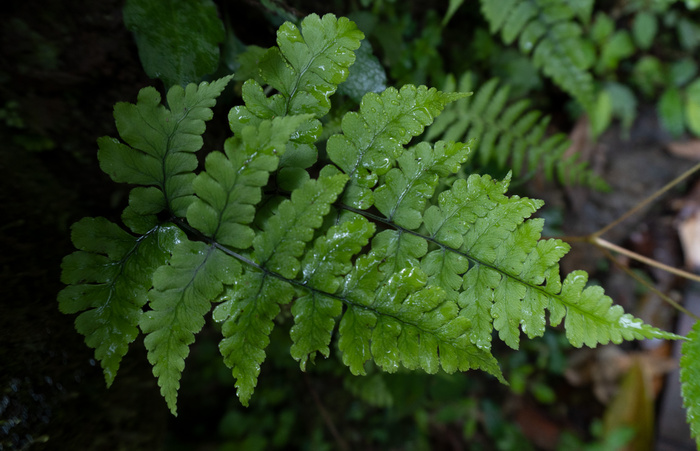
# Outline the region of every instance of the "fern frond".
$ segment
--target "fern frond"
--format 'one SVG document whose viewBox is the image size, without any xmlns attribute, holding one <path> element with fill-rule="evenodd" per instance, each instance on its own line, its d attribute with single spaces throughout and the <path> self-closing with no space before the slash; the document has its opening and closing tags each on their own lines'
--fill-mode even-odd
<svg viewBox="0 0 700 451">
<path fill-rule="evenodd" d="M 101 362 L 107 385 L 111 386 L 118 370 L 122 357 L 127 353 L 129 344 L 134 341 L 139 332 L 137 327 L 142 313 L 142 308 L 147 302 L 147 292 L 151 286 L 151 277 L 155 270 L 166 262 L 176 244 L 185 237 L 178 228 L 171 225 L 157 226 L 142 236 L 136 238 L 104 218 L 85 218 L 72 226 L 72 237 L 74 245 L 80 250 L 65 257 L 62 264 L 62 282 L 68 284 L 58 295 L 59 307 L 62 313 L 81 313 L 75 320 L 76 330 L 85 336 L 86 344 L 95 349 L 95 359 Z"/>
<path fill-rule="evenodd" d="M 200 331 L 205 322 L 204 315 L 211 310 L 211 301 L 217 298 L 224 290 L 224 284 L 232 284 L 241 270 L 240 264 L 234 259 L 213 246 L 200 242 L 193 242 L 182 236 L 174 248 L 168 264 L 160 267 L 153 275 L 153 288 L 148 295 L 149 305 L 152 310 L 145 312 L 138 323 L 146 336 L 144 341 L 148 354 L 148 360 L 153 366 L 153 374 L 157 377 L 161 392 L 173 414 L 176 415 L 176 400 L 180 377 L 185 365 L 184 360 L 189 353 L 189 345 L 194 342 L 194 334 Z"/>
<path fill-rule="evenodd" d="M 483 84 L 472 97 L 461 99 L 446 107 L 446 111 L 426 130 L 426 140 L 440 139 L 461 141 L 474 140 L 473 146 L 482 167 L 494 161 L 500 169 L 509 165 L 517 175 L 524 171 L 531 172 L 541 169 L 549 180 L 557 179 L 564 184 L 580 183 L 603 189 L 607 187 L 604 181 L 587 168 L 586 163 L 580 162 L 578 155 L 563 157 L 570 144 L 565 134 L 560 133 L 547 137 L 546 132 L 550 117 L 543 117 L 539 111 L 529 109 L 530 101 L 526 99 L 507 105 L 509 86 L 499 86 L 499 80 L 494 78 Z M 470 92 L 474 90 L 473 76 L 469 71 L 460 77 L 458 84 L 452 76 L 448 77 L 444 91 Z"/>
<path fill-rule="evenodd" d="M 183 216 L 193 197 L 192 181 L 195 176 L 193 172 L 197 165 L 196 151 L 200 150 L 203 144 L 201 136 L 205 130 L 205 122 L 213 117 L 212 107 L 232 77 L 228 76 L 211 83 L 191 84 L 184 88 L 175 85 L 166 93 L 169 109 L 162 106 L 160 93 L 151 87 L 140 90 L 136 104 L 122 102 L 115 105 L 114 114 L 118 131 L 123 143 L 116 139 L 107 137 L 100 138 L 98 155 L 100 166 L 114 181 L 147 186 L 152 188 L 138 188 L 131 192 L 129 209 L 135 209 L 125 213 L 126 218 L 150 216 L 152 224 L 141 220 L 129 225 L 136 233 L 144 233 L 144 226 L 155 226 L 155 214 L 166 210 L 177 216 Z"/>
<path fill-rule="evenodd" d="M 680 375 L 682 396 L 684 401 L 684 406 L 687 410 L 687 420 L 690 426 L 692 437 L 695 438 L 698 448 L 700 448 L 700 321 L 697 321 L 693 326 L 682 345 L 682 356 L 680 362 Z"/>
<path fill-rule="evenodd" d="M 587 111 L 592 111 L 594 102 L 595 90 L 592 77 L 585 66 L 586 58 L 581 45 L 581 27 L 574 19 L 576 14 L 582 12 L 559 0 L 481 0 L 482 11 L 490 25 L 490 31 L 495 34 L 500 30 L 503 41 L 509 45 L 519 37 L 519 48 L 524 53 L 533 53 L 533 63 L 538 67 L 559 86 L 574 97 Z"/>
<path fill-rule="evenodd" d="M 421 134 L 426 126 L 431 124 L 436 116 L 443 110 L 446 104 L 468 95 L 463 93 L 445 93 L 422 86 L 405 85 L 399 90 L 388 88 L 382 94 L 369 93 L 364 96 L 360 106 L 360 111 L 348 113 L 344 116 L 341 125 L 343 134 L 334 135 L 326 142 L 329 159 L 351 178 L 342 201 L 353 208 L 366 209 L 372 206 L 374 202 L 371 189 L 376 185 L 379 176 L 389 171 L 403 151 L 403 145 L 407 144 L 413 137 Z"/>
<path fill-rule="evenodd" d="M 586 276 L 578 271 L 561 281 L 558 263 L 569 247 L 559 240 L 540 240 L 543 220 L 529 218 L 543 202 L 506 194 L 510 178 L 499 182 L 487 176 L 454 177 L 470 154 L 470 146 L 453 140 L 403 147 L 424 131 L 448 104 L 467 95 L 411 86 L 364 95 L 359 111 L 346 114 L 341 123 L 342 134 L 332 136 L 325 147 L 331 163 L 312 176 L 306 170 L 316 159 L 315 144 L 322 128 L 318 119 L 330 110 L 329 97 L 346 76 L 362 35 L 350 21 L 330 15 L 305 19 L 300 30 L 287 23 L 278 32 L 278 47 L 264 53 L 260 75 L 276 93 L 268 97 L 259 83 L 250 80 L 242 87 L 245 106 L 233 108 L 228 120 L 234 133 L 221 152 L 210 153 L 199 176 L 195 157 L 214 99 L 229 79 L 168 91 L 169 110 L 160 106 L 156 90 L 142 90 L 136 105 L 119 104 L 115 112 L 122 141 L 102 138 L 99 159 L 114 180 L 140 185 L 132 190 L 123 222 L 142 236 L 134 236 L 103 219 L 87 219 L 75 225 L 73 240 L 79 250 L 64 260 L 63 280 L 70 285 L 58 295 L 62 312 L 81 313 L 75 324 L 102 363 L 109 384 L 127 348 L 141 328 L 155 377 L 172 412 L 176 414 L 176 397 L 189 348 L 215 301 L 214 320 L 223 323 L 220 351 L 232 372 L 241 404 L 249 404 L 281 306 L 293 303 L 292 356 L 304 367 L 318 355 L 328 356 L 335 325 L 343 361 L 353 374 L 363 374 L 369 360 L 390 373 L 400 368 L 453 372 L 479 368 L 504 381 L 490 348 L 493 329 L 510 347 L 518 348 L 521 330 L 531 337 L 543 335 L 548 309 L 553 326 L 565 320 L 568 339 L 577 346 L 644 337 L 675 338 L 626 314 L 596 287 L 586 288 Z M 557 141 L 542 143 L 544 128 L 537 113 L 524 114 L 526 103 L 506 108 L 507 92 L 492 82 L 467 105 L 488 120 L 469 119 L 485 147 L 506 148 L 518 141 L 537 143 L 544 153 L 530 152 L 534 159 L 556 154 Z M 487 128 L 502 122 L 513 137 L 503 145 Z M 456 110 L 440 131 L 467 127 Z M 456 179 L 450 188 L 435 196 L 439 179 Z M 568 17 L 569 9 L 544 8 L 548 13 Z M 162 222 L 164 210 L 172 224 Z M 560 19 L 544 17 L 546 24 Z"/>
<path fill-rule="evenodd" d="M 234 133 L 239 133 L 245 125 L 280 116 L 310 114 L 315 118 L 322 118 L 330 109 L 330 97 L 336 90 L 338 85 L 347 79 L 350 67 L 355 60 L 354 50 L 360 47 L 360 42 L 364 35 L 354 23 L 343 17 L 337 18 L 330 13 L 321 17 L 311 14 L 302 21 L 301 30 L 289 22 L 282 25 L 278 31 L 277 38 L 278 47 L 270 48 L 263 57 L 259 65 L 262 77 L 270 87 L 279 92 L 268 98 L 260 84 L 252 79 L 245 82 L 242 89 L 245 106 L 234 107 L 229 114 L 229 122 Z M 321 123 L 316 119 L 308 119 L 299 129 L 289 144 L 287 152 L 280 162 L 280 175 L 278 182 L 285 189 L 297 188 L 301 172 L 316 162 L 317 152 L 314 144 L 321 134 Z"/>
</svg>

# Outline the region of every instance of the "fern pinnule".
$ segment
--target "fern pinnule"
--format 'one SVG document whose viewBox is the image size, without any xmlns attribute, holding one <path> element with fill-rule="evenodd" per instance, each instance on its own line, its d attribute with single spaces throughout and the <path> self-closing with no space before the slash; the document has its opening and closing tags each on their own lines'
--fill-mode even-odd
<svg viewBox="0 0 700 451">
<path fill-rule="evenodd" d="M 416 230 L 422 223 L 422 213 L 428 200 L 432 197 L 440 177 L 444 177 L 457 172 L 468 157 L 471 150 L 469 146 L 461 143 L 439 141 L 433 148 L 428 143 L 424 142 L 406 150 L 397 160 L 399 166 L 390 170 L 382 179 L 380 186 L 374 191 L 375 205 L 379 211 L 396 224 L 410 230 Z"/>
<path fill-rule="evenodd" d="M 363 217 L 356 215 L 350 219 L 329 228 L 326 234 L 318 237 L 314 243 L 314 251 L 306 254 L 302 262 L 302 284 L 315 288 L 300 296 L 295 302 L 292 308 L 295 323 L 290 332 L 293 343 L 290 351 L 292 356 L 299 361 L 303 371 L 306 367 L 307 359 L 313 361 L 315 355 L 318 351 L 327 358 L 330 354 L 329 344 L 335 324 L 335 318 L 342 313 L 342 302 L 336 297 L 330 296 L 338 293 L 344 277 L 352 268 L 352 259 L 368 242 L 375 230 L 375 226 Z"/>
<path fill-rule="evenodd" d="M 153 211 L 152 216 L 164 210 L 182 217 L 193 198 L 192 182 L 197 164 L 195 152 L 201 149 L 203 142 L 201 136 L 205 130 L 205 122 L 213 117 L 212 109 L 217 99 L 232 77 L 228 76 L 210 83 L 191 84 L 184 88 L 176 85 L 168 91 L 167 97 L 170 110 L 161 105 L 161 95 L 152 87 L 141 89 L 136 104 L 121 102 L 114 107 L 114 114 L 119 134 L 125 144 L 113 138 L 103 137 L 98 140 L 99 147 L 98 156 L 101 167 L 114 181 L 156 187 L 158 191 L 151 189 L 139 189 L 132 194 L 131 202 L 159 206 Z M 135 214 L 127 212 L 127 216 L 140 216 L 140 210 Z M 133 230 L 143 234 L 146 230 Z"/>
<path fill-rule="evenodd" d="M 365 374 L 364 363 L 371 359 L 385 371 L 395 372 L 401 365 L 408 369 L 422 369 L 429 373 L 435 373 L 441 367 L 447 372 L 477 368 L 486 371 L 502 380 L 502 376 L 495 358 L 487 351 L 481 350 L 472 345 L 465 334 L 469 326 L 469 319 L 460 316 L 457 303 L 445 299 L 445 292 L 438 286 L 426 286 L 427 278 L 419 267 L 404 270 L 388 276 L 380 270 L 386 256 L 382 250 L 373 246 L 373 251 L 358 258 L 353 270 L 346 278 L 341 295 L 347 306 L 339 325 L 339 347 L 343 354 L 343 361 L 350 369 L 353 374 Z"/>
<path fill-rule="evenodd" d="M 239 134 L 227 140 L 225 144 L 225 153 L 212 152 L 206 156 L 205 169 L 193 181 L 194 190 L 197 197 L 187 210 L 187 219 L 190 225 L 217 242 L 234 248 L 245 249 L 251 245 L 256 232 L 249 226 L 255 217 L 256 205 L 262 200 L 262 187 L 267 186 L 269 174 L 277 169 L 280 156 L 284 154 L 287 142 L 300 124 L 309 119 L 310 115 L 276 117 L 272 120 L 264 120 L 257 124 L 244 127 Z"/>
<path fill-rule="evenodd" d="M 294 298 L 294 287 L 287 282 L 281 280 L 268 272 L 245 266 L 243 274 L 235 282 L 220 298 L 225 301 L 214 309 L 214 319 L 223 323 L 221 328 L 223 338 L 219 344 L 219 349 L 224 359 L 224 363 L 231 369 L 240 402 L 247 406 L 255 388 L 260 370 L 260 366 L 266 357 L 265 350 L 269 344 L 269 336 L 274 327 L 274 319 L 280 311 L 279 306 L 287 304 Z"/>
<path fill-rule="evenodd" d="M 562 287 L 561 295 L 556 298 L 556 302 L 550 303 L 550 323 L 555 326 L 559 324 L 562 319 L 566 314 L 565 327 L 567 337 L 570 343 L 577 347 L 585 345 L 590 347 L 611 342 L 618 344 L 625 340 L 649 338 L 678 339 L 677 335 L 659 330 L 624 312 L 621 306 L 612 304 L 612 299 L 604 294 L 602 287 L 596 286 L 585 287 L 589 278 L 584 271 L 574 271 L 567 276 Z"/>
</svg>

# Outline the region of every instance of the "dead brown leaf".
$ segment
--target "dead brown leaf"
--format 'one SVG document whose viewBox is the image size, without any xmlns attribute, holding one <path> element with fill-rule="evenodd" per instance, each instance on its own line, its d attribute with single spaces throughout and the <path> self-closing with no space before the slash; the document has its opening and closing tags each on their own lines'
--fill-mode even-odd
<svg viewBox="0 0 700 451">
<path fill-rule="evenodd" d="M 672 142 L 668 144 L 668 148 L 669 152 L 676 156 L 689 159 L 696 160 L 700 160 L 700 139 L 695 139 L 691 140 L 682 142 L 678 141 Z"/>
</svg>

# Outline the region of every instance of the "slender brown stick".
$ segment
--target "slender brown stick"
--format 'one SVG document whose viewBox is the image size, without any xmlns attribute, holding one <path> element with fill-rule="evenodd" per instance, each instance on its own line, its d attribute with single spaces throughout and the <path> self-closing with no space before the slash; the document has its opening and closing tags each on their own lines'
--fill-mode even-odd
<svg viewBox="0 0 700 451">
<path fill-rule="evenodd" d="M 687 279 L 700 282 L 700 276 L 662 263 L 621 247 L 599 237 L 658 198 L 679 183 L 700 169 L 700 162 L 671 181 L 613 221 L 592 234 L 585 236 L 565 237 L 560 239 L 569 242 L 589 242 L 597 247 L 612 261 L 632 277 L 654 292 L 677 309 L 699 321 L 699 317 L 690 312 L 675 301 L 649 284 L 636 274 L 620 264 L 609 251 L 613 251 L 656 268 L 663 270 Z"/>
<path fill-rule="evenodd" d="M 700 322 L 700 317 L 699 317 L 688 310 L 676 301 L 652 285 L 630 269 L 622 264 L 613 256 L 609 250 L 605 248 L 601 248 L 601 250 L 609 260 L 611 260 L 616 266 L 648 289 L 653 292 L 666 302 L 673 306 L 673 307 Z"/>
<path fill-rule="evenodd" d="M 700 276 L 674 267 L 667 265 L 634 252 L 616 245 L 600 237 L 592 236 L 590 242 L 599 247 L 609 249 L 633 259 L 654 267 L 688 279 L 700 282 Z"/>
<path fill-rule="evenodd" d="M 605 226 L 589 236 L 594 239 L 602 235 L 609 230 L 625 220 L 656 199 L 686 178 L 688 177 L 700 169 L 700 162 L 677 177 L 660 189 L 629 210 L 614 221 Z"/>
</svg>

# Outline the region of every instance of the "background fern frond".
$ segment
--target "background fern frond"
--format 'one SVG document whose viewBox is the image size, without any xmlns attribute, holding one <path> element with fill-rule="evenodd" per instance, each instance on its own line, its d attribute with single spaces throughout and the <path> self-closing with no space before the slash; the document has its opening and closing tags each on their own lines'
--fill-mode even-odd
<svg viewBox="0 0 700 451">
<path fill-rule="evenodd" d="M 558 180 L 564 184 L 583 184 L 602 189 L 607 187 L 606 183 L 589 169 L 585 163 L 580 161 L 577 154 L 563 157 L 571 143 L 562 132 L 547 137 L 547 128 L 550 118 L 542 116 L 539 111 L 530 109 L 530 100 L 524 99 L 508 105 L 509 85 L 499 86 L 499 80 L 494 78 L 481 85 L 472 97 L 461 99 L 446 107 L 446 111 L 426 131 L 425 140 L 440 139 L 462 141 L 474 140 L 473 147 L 479 163 L 482 167 L 494 162 L 499 169 L 512 168 L 515 174 L 543 170 L 548 180 Z M 470 92 L 475 89 L 473 73 L 465 72 L 457 82 L 451 74 L 447 79 L 444 91 Z"/>
<path fill-rule="evenodd" d="M 584 14 L 590 10 L 590 5 L 586 10 L 585 5 L 574 8 L 569 3 L 558 0 L 481 0 L 482 13 L 490 24 L 491 33 L 501 32 L 502 40 L 509 45 L 519 37 L 519 48 L 525 54 L 532 52 L 534 66 L 541 68 L 544 74 L 553 79 L 556 84 L 571 95 L 588 111 L 592 111 L 594 102 L 595 90 L 592 77 L 587 69 L 587 60 L 582 50 L 581 39 L 582 29 L 574 20 L 576 14 Z"/>
<path fill-rule="evenodd" d="M 151 277 L 155 270 L 166 262 L 176 244 L 185 236 L 176 226 L 168 225 L 155 227 L 143 236 L 137 237 L 131 235 L 104 218 L 85 218 L 72 226 L 72 236 L 75 246 L 80 250 L 65 257 L 62 264 L 62 282 L 68 284 L 58 295 L 59 307 L 62 313 L 81 313 L 75 320 L 76 329 L 85 336 L 86 344 L 95 349 L 95 357 L 101 364 L 108 387 L 112 384 L 119 368 L 122 357 L 127 353 L 129 344 L 134 341 L 139 332 L 137 326 L 141 317 L 143 307 L 147 301 L 147 292 L 151 285 Z"/>
<path fill-rule="evenodd" d="M 684 406 L 687 410 L 687 419 L 690 426 L 692 436 L 695 438 L 698 448 L 700 448 L 700 321 L 697 321 L 693 326 L 682 346 L 682 356 L 680 362 L 680 376 L 682 393 L 684 401 Z"/>
</svg>

